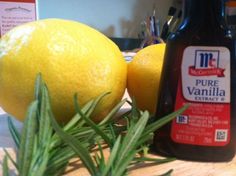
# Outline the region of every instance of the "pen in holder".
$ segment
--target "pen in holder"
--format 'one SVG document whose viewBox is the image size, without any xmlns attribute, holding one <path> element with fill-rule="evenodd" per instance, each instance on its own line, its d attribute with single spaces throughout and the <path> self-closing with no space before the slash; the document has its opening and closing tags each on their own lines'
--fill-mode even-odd
<svg viewBox="0 0 236 176">
<path fill-rule="evenodd" d="M 160 29 L 159 20 L 156 20 L 155 15 L 155 9 L 154 7 L 153 14 L 146 19 L 146 21 L 143 21 L 141 24 L 143 38 L 144 38 L 140 45 L 140 48 L 143 48 L 150 45 L 159 43 L 163 43 L 164 41 L 159 37 L 160 35 Z"/>
</svg>

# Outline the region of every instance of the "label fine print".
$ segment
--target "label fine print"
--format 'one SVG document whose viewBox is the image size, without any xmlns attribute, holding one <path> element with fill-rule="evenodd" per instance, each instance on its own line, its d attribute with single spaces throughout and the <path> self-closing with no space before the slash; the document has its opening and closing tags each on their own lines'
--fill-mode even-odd
<svg viewBox="0 0 236 176">
<path fill-rule="evenodd" d="M 223 146 L 228 144 L 230 139 L 230 51 L 224 47 L 214 47 L 190 46 L 184 50 L 181 68 L 181 79 L 179 80 L 176 99 L 175 108 L 177 110 L 187 103 L 191 106 L 181 115 L 177 116 L 175 120 L 172 121 L 171 137 L 175 142 L 189 144 L 207 146 Z"/>
</svg>

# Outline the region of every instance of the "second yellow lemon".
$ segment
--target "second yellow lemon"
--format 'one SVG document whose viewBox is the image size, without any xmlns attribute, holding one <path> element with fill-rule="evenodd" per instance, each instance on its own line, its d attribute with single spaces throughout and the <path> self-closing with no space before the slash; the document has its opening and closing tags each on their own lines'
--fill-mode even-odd
<svg viewBox="0 0 236 176">
<path fill-rule="evenodd" d="M 165 49 L 165 44 L 155 44 L 157 45 L 152 45 L 145 48 L 141 50 L 134 56 L 133 60 L 129 63 L 128 68 L 128 86 L 127 84 L 128 92 L 132 98 L 133 97 L 136 101 L 138 108 L 142 109 L 143 110 L 147 110 L 151 113 L 154 113 L 155 111 L 156 106 L 157 102 L 157 96 L 162 68 Z"/>
<path fill-rule="evenodd" d="M 126 86 L 127 66 L 119 49 L 112 41 L 102 34 L 89 26 L 73 21 L 57 19 L 48 19 L 29 23 L 23 25 L 15 28 L 2 37 L 0 41 L 0 105 L 8 112 L 20 120 L 24 119 L 27 107 L 33 98 L 34 86 L 36 75 L 40 72 L 48 86 L 51 96 L 52 107 L 56 117 L 60 121 L 68 121 L 75 113 L 73 102 L 73 95 L 78 92 L 79 102 L 82 105 L 105 92 L 112 92 L 102 102 L 97 108 L 93 118 L 96 121 L 100 121 L 111 109 L 116 104 L 121 100 Z"/>
</svg>

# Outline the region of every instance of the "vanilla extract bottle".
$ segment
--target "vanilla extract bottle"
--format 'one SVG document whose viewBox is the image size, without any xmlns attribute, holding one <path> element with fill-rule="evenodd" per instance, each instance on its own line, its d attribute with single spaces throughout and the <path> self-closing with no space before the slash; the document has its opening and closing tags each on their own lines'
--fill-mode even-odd
<svg viewBox="0 0 236 176">
<path fill-rule="evenodd" d="M 155 150 L 160 154 L 168 156 L 174 156 L 181 159 L 204 161 L 227 161 L 232 159 L 235 155 L 236 143 L 236 82 L 236 68 L 235 43 L 227 27 L 225 20 L 225 4 L 224 0 L 184 0 L 184 18 L 178 30 L 169 37 L 167 43 L 157 107 L 156 114 L 157 120 L 189 103 L 189 108 L 181 115 L 177 116 L 172 122 L 163 127 L 155 133 L 153 145 Z"/>
</svg>

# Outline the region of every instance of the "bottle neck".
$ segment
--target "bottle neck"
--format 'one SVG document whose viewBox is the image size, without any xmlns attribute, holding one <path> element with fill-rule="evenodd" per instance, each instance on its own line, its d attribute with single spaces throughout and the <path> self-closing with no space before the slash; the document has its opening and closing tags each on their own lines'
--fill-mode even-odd
<svg viewBox="0 0 236 176">
<path fill-rule="evenodd" d="M 184 3 L 184 20 L 186 20 L 192 23 L 199 24 L 204 24 L 208 26 L 211 25 L 215 26 L 214 27 L 218 26 L 225 25 L 225 9 L 224 0 L 185 0 Z"/>
</svg>

